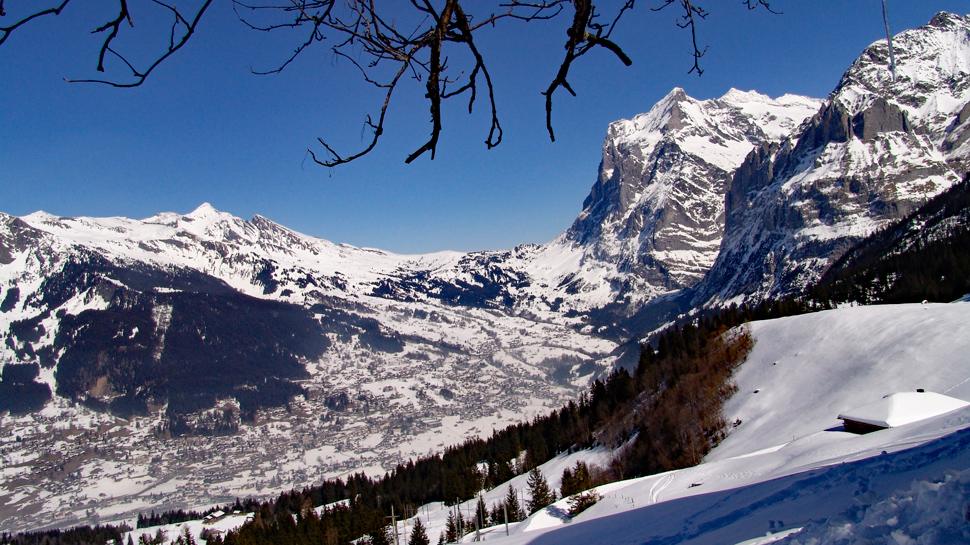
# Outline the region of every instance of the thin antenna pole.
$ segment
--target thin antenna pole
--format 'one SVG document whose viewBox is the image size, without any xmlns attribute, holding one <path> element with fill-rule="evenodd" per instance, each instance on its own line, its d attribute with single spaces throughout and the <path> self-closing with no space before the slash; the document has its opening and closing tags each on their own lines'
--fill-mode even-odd
<svg viewBox="0 0 970 545">
<path fill-rule="evenodd" d="M 507 537 L 509 533 L 509 532 L 507 504 L 503 502 L 503 511 L 505 526 L 505 531 Z"/>
<path fill-rule="evenodd" d="M 882 9 L 888 45 L 891 63 L 890 68 L 894 82 L 896 77 L 896 74 L 894 52 L 892 41 L 892 36 L 890 30 L 888 19 L 888 12 L 886 0 L 882 0 Z"/>
</svg>

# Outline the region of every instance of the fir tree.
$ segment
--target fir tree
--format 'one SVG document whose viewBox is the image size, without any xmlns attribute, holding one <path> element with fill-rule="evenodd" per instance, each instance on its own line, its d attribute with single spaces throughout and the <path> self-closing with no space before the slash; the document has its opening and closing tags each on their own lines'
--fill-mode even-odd
<svg viewBox="0 0 970 545">
<path fill-rule="evenodd" d="M 536 467 L 529 472 L 528 486 L 531 494 L 531 499 L 529 502 L 529 512 L 532 514 L 554 502 L 555 498 L 554 492 L 551 491 L 547 482 L 540 469 Z"/>
<path fill-rule="evenodd" d="M 424 526 L 419 518 L 415 518 L 415 523 L 408 542 L 408 545 L 431 545 Z"/>
<path fill-rule="evenodd" d="M 476 508 L 476 512 L 477 524 L 478 528 L 484 528 L 488 526 L 488 510 L 483 498 L 480 494 Z"/>
<path fill-rule="evenodd" d="M 563 470 L 560 494 L 563 498 L 579 493 L 592 487 L 592 481 L 588 466 L 585 462 L 578 461 L 572 470 L 568 468 Z"/>
<path fill-rule="evenodd" d="M 445 543 L 453 543 L 457 542 L 459 529 L 458 522 L 453 512 L 449 512 L 444 535 Z"/>
<path fill-rule="evenodd" d="M 388 530 L 387 526 L 382 526 L 369 534 L 370 540 L 371 545 L 390 545 L 390 539 L 388 535 Z"/>
<path fill-rule="evenodd" d="M 563 471 L 561 478 L 560 495 L 563 497 L 567 497 L 575 493 L 575 483 L 571 469 L 567 467 Z"/>
<path fill-rule="evenodd" d="M 505 504 L 499 503 L 495 503 L 489 513 L 489 520 L 491 526 L 496 526 L 501 524 L 505 521 L 503 508 Z"/>
<path fill-rule="evenodd" d="M 505 501 L 506 510 L 509 522 L 518 522 L 524 520 L 525 516 L 524 512 L 519 503 L 517 491 L 510 485 L 509 485 Z"/>
</svg>

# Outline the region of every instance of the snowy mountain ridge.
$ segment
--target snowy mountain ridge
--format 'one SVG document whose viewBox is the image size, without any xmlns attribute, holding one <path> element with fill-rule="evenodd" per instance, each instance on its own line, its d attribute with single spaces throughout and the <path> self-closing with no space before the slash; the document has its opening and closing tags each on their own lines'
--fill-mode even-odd
<svg viewBox="0 0 970 545">
<path fill-rule="evenodd" d="M 733 301 L 757 300 L 798 293 L 815 281 L 848 247 L 879 229 L 904 217 L 925 201 L 962 180 L 966 167 L 970 123 L 970 19 L 940 12 L 928 25 L 901 33 L 893 39 L 896 52 L 896 78 L 890 70 L 887 41 L 875 42 L 854 62 L 818 113 L 781 142 L 763 145 L 752 152 L 736 172 L 726 195 L 725 235 L 717 260 L 694 299 L 695 304 L 720 305 Z"/>
<path fill-rule="evenodd" d="M 581 251 L 585 261 L 615 268 L 600 281 L 617 285 L 614 300 L 626 300 L 634 306 L 659 296 L 698 283 L 716 259 L 723 230 L 723 194 L 732 174 L 753 147 L 777 140 L 818 110 L 820 100 L 788 94 L 776 100 L 753 91 L 744 92 L 732 89 L 720 98 L 700 101 L 687 96 L 683 89 L 675 88 L 647 113 L 610 124 L 604 148 L 599 177 L 573 226 L 552 243 Z"/>
<path fill-rule="evenodd" d="M 0 505 L 0 530 L 36 526 L 55 511 L 74 521 L 86 516 L 72 507 L 87 501 L 111 503 L 115 513 L 152 506 L 208 505 L 234 496 L 287 490 L 321 478 L 363 469 L 376 475 L 406 459 L 548 410 L 575 395 L 618 360 L 620 344 L 691 309 L 796 293 L 819 277 L 850 245 L 902 216 L 960 179 L 970 150 L 970 19 L 941 13 L 929 25 L 898 36 L 898 78 L 889 77 L 885 41 L 866 49 L 827 101 L 789 95 L 776 99 L 733 89 L 718 99 L 695 100 L 676 88 L 647 113 L 611 124 L 598 179 L 573 226 L 547 245 L 522 245 L 504 252 L 442 253 L 407 256 L 335 243 L 295 232 L 258 215 L 248 222 L 204 204 L 189 214 L 163 213 L 144 219 L 0 215 L 0 367 L 35 376 L 54 396 L 26 399 L 45 408 L 0 421 L 0 437 L 27 436 L 35 455 L 9 458 L 0 495 L 16 498 Z M 101 453 L 137 452 L 137 459 L 121 461 L 105 453 L 106 467 L 87 460 L 83 443 L 73 443 L 75 421 L 90 423 Z M 89 491 L 122 474 L 139 484 L 119 499 L 88 498 Z M 195 445 L 235 453 L 214 478 Z M 169 440 L 180 435 L 216 435 L 196 443 Z M 281 438 L 279 451 L 266 453 L 265 437 Z M 199 496 L 177 495 L 186 486 Z"/>
</svg>

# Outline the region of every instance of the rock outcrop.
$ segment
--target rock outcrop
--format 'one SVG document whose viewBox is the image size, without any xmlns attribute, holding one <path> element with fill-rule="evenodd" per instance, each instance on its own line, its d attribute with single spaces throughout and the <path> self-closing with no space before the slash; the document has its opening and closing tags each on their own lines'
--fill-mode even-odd
<svg viewBox="0 0 970 545">
<path fill-rule="evenodd" d="M 895 79 L 889 68 L 886 41 L 880 41 L 867 48 L 847 72 L 819 112 L 780 143 L 763 145 L 751 152 L 733 176 L 726 193 L 726 229 L 716 262 L 698 289 L 693 304 L 715 306 L 734 301 L 755 301 L 800 292 L 826 270 L 848 247 L 877 230 L 906 216 L 922 203 L 960 181 L 966 169 L 970 88 L 970 19 L 942 12 L 924 27 L 904 32 L 894 38 L 897 63 Z"/>
</svg>

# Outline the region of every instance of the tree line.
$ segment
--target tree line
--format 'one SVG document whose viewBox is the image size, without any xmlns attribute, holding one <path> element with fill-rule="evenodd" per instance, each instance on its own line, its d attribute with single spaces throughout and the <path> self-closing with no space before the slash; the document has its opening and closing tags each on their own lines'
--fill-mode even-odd
<svg viewBox="0 0 970 545">
<path fill-rule="evenodd" d="M 916 303 L 925 300 L 933 302 L 950 302 L 970 293 L 970 176 L 947 191 L 929 201 L 903 220 L 870 237 L 850 250 L 831 267 L 817 284 L 807 291 L 803 298 L 828 307 L 841 303 L 880 304 Z"/>
</svg>

